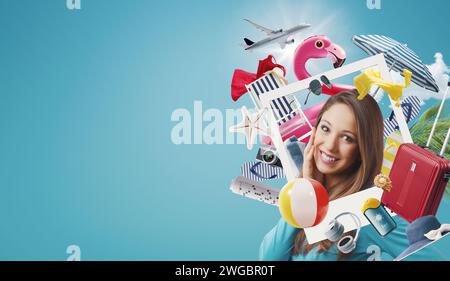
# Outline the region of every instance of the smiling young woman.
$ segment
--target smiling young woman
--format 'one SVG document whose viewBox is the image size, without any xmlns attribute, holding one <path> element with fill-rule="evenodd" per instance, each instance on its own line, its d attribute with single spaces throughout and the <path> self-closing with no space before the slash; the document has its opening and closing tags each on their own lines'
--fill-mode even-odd
<svg viewBox="0 0 450 281">
<path fill-rule="evenodd" d="M 380 172 L 383 156 L 383 121 L 381 112 L 377 102 L 370 96 L 358 101 L 356 92 L 344 92 L 329 98 L 319 114 L 315 127 L 305 152 L 305 163 L 303 167 L 302 177 L 311 178 L 321 181 L 328 190 L 331 200 L 351 194 L 367 187 L 371 184 L 375 176 Z"/>
<path fill-rule="evenodd" d="M 343 92 L 329 98 L 319 115 L 308 144 L 304 152 L 304 162 L 300 176 L 320 181 L 327 189 L 331 200 L 346 196 L 371 186 L 375 176 L 380 172 L 383 158 L 383 118 L 378 104 L 371 96 L 367 96 L 362 100 L 357 100 L 357 92 Z M 296 230 L 284 243 L 292 244 L 280 246 L 285 253 L 289 248 L 291 257 L 308 254 L 313 248 L 317 249 L 317 254 L 327 252 L 333 244 L 327 240 L 311 245 L 306 244 L 304 230 Z M 290 231 L 287 226 L 280 224 L 265 237 L 262 245 L 260 254 L 262 258 L 271 251 L 277 252 L 277 238 L 284 237 L 283 233 L 276 233 L 272 231 Z M 275 233 L 275 241 L 270 237 Z M 320 259 L 316 254 L 315 258 Z"/>
</svg>

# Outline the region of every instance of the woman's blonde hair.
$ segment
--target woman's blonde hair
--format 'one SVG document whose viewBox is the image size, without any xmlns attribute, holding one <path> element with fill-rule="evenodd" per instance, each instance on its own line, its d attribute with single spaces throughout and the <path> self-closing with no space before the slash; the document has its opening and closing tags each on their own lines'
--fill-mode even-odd
<svg viewBox="0 0 450 281">
<path fill-rule="evenodd" d="M 344 104 L 351 108 L 355 116 L 357 129 L 356 138 L 358 145 L 358 155 L 355 162 L 349 170 L 345 180 L 333 186 L 327 186 L 330 201 L 342 197 L 352 194 L 366 188 L 372 184 L 375 177 L 380 172 L 383 159 L 383 117 L 377 102 L 369 94 L 362 100 L 357 99 L 358 95 L 356 91 L 350 91 L 340 93 L 330 97 L 321 110 L 316 122 L 315 127 L 317 128 L 324 113 L 335 104 Z M 332 244 L 330 241 L 326 240 L 306 246 L 304 230 L 300 230 L 296 237 L 292 253 L 294 256 L 301 253 L 305 254 L 318 245 L 318 253 L 328 251 Z"/>
</svg>

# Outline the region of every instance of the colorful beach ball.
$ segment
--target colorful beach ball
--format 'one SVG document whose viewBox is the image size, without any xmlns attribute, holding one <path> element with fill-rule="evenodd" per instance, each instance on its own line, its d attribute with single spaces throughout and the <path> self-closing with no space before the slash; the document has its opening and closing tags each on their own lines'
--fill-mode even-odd
<svg viewBox="0 0 450 281">
<path fill-rule="evenodd" d="M 279 210 L 284 220 L 289 224 L 297 228 L 305 228 L 314 226 L 320 223 L 326 216 L 328 209 L 328 193 L 321 183 L 315 180 L 300 178 L 289 182 L 281 189 L 279 196 Z"/>
</svg>

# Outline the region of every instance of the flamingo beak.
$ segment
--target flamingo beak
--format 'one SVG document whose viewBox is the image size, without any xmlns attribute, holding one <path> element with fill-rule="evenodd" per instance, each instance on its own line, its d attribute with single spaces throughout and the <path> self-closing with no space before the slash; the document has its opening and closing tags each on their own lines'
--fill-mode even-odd
<svg viewBox="0 0 450 281">
<path fill-rule="evenodd" d="M 346 54 L 343 48 L 336 44 L 332 43 L 326 50 L 328 53 L 328 57 L 332 60 L 334 68 L 338 68 L 342 66 L 344 63 L 346 59 Z"/>
</svg>

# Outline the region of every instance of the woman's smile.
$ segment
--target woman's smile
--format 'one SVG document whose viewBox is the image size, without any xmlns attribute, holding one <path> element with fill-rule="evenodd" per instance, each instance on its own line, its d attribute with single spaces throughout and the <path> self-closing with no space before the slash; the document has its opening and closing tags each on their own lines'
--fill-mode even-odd
<svg viewBox="0 0 450 281">
<path fill-rule="evenodd" d="M 333 165 L 340 159 L 335 156 L 322 150 L 320 150 L 320 158 L 323 163 L 327 165 Z"/>
</svg>

